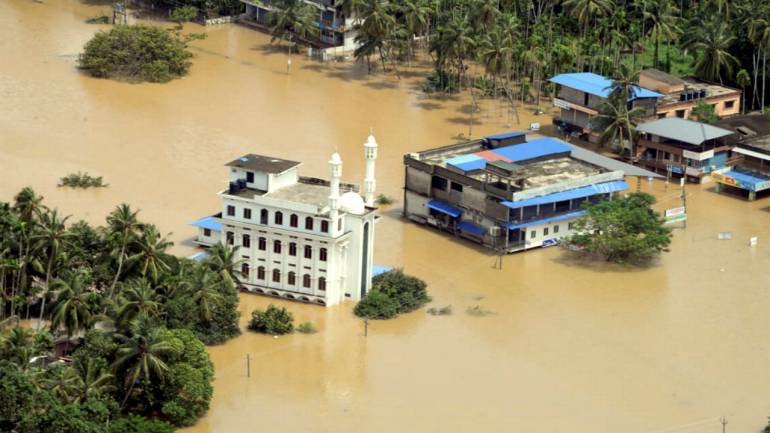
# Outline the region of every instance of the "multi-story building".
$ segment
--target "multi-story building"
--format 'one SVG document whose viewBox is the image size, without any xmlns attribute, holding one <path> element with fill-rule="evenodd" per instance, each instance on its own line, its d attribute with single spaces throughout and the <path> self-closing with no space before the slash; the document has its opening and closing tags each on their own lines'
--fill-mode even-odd
<svg viewBox="0 0 770 433">
<path fill-rule="evenodd" d="M 198 242 L 207 246 L 220 241 L 240 247 L 238 253 L 244 262 L 240 270 L 243 290 L 324 305 L 334 305 L 346 299 L 360 300 L 371 287 L 375 222 L 377 218 L 373 195 L 375 187 L 374 173 L 377 145 L 372 135 L 365 144 L 366 172 L 363 198 L 357 191 L 357 185 L 341 183 L 342 161 L 336 152 L 329 161 L 330 180 L 298 176 L 299 162 L 252 154 L 246 155 L 227 164 L 229 175 L 229 187 L 219 193 L 222 203 L 221 212 L 194 222 L 199 229 Z"/>
<path fill-rule="evenodd" d="M 653 173 L 568 144 L 553 138 L 527 139 L 525 133 L 513 132 L 404 155 L 405 171 L 404 215 L 411 220 L 479 243 L 490 248 L 510 252 L 557 244 L 561 237 L 572 233 L 574 220 L 584 214 L 583 202 L 612 198 L 616 194 L 627 189 L 625 175 L 660 177 Z"/>
<path fill-rule="evenodd" d="M 337 48 L 343 51 L 354 51 L 357 46 L 355 40 L 356 33 L 354 28 L 355 18 L 346 16 L 334 0 L 303 0 L 307 3 L 317 8 L 318 14 L 319 35 L 317 40 L 307 41 L 319 48 Z M 245 6 L 245 12 L 240 18 L 242 22 L 252 23 L 265 28 L 271 27 L 274 21 L 272 13 L 277 7 L 274 0 L 263 0 L 259 1 L 249 0 L 240 0 Z"/>
<path fill-rule="evenodd" d="M 685 177 L 689 181 L 697 183 L 710 179 L 709 172 L 734 166 L 740 158 L 731 152 L 733 146 L 725 139 L 733 134 L 732 131 L 706 124 L 676 117 L 665 117 L 637 126 L 636 130 L 640 135 L 636 149 L 639 162 L 642 166 L 659 173 L 666 173 L 674 177 Z"/>
<path fill-rule="evenodd" d="M 714 107 L 715 113 L 719 118 L 740 114 L 741 94 L 740 90 L 693 78 L 682 79 L 656 69 L 646 69 L 640 72 L 639 82 L 641 86 L 663 94 L 658 100 L 656 108 L 656 116 L 660 118 L 669 117 L 690 118 L 693 109 L 701 100 Z"/>
<path fill-rule="evenodd" d="M 742 159 L 733 167 L 715 171 L 711 173 L 711 177 L 716 181 L 716 188 L 719 193 L 723 190 L 746 191 L 750 201 L 756 199 L 758 193 L 767 194 L 770 189 L 770 118 L 763 114 L 751 114 L 718 120 L 714 125 L 731 130 L 735 133 L 725 139 L 729 144 L 735 146 L 732 150 L 733 154 L 741 155 Z"/>
<path fill-rule="evenodd" d="M 563 129 L 565 133 L 577 135 L 588 141 L 595 142 L 599 139 L 600 131 L 594 131 L 593 121 L 598 114 L 602 104 L 606 102 L 612 90 L 613 80 L 600 75 L 586 72 L 579 73 L 565 73 L 554 76 L 549 81 L 557 85 L 557 92 L 553 102 L 554 106 L 560 109 L 560 115 L 554 119 L 554 124 Z M 657 99 L 664 95 L 636 85 L 628 102 L 629 108 L 642 108 L 645 112 L 647 117 L 654 118 Z"/>
</svg>

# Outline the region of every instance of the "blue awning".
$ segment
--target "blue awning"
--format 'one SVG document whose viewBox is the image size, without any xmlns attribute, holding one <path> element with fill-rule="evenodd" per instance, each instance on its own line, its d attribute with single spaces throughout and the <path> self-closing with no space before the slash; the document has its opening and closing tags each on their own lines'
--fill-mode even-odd
<svg viewBox="0 0 770 433">
<path fill-rule="evenodd" d="M 594 195 L 626 190 L 628 189 L 628 184 L 622 180 L 614 181 L 596 184 L 550 194 L 518 201 L 504 201 L 500 203 L 512 209 L 516 209 L 528 206 L 547 204 L 557 202 L 587 197 Z"/>
<path fill-rule="evenodd" d="M 450 217 L 455 218 L 459 217 L 462 213 L 462 210 L 441 201 L 434 199 L 427 203 L 428 208 L 432 209 L 450 216 Z"/>
<path fill-rule="evenodd" d="M 463 231 L 479 236 L 483 236 L 486 232 L 486 229 L 469 222 L 463 221 L 457 222 L 457 227 Z"/>
<path fill-rule="evenodd" d="M 505 225 L 509 230 L 519 229 L 535 225 L 539 225 L 571 219 L 579 217 L 585 214 L 586 212 L 584 209 L 579 211 L 572 212 L 565 214 L 557 215 L 552 217 L 538 220 L 534 220 L 522 223 L 514 224 L 510 223 Z"/>
<path fill-rule="evenodd" d="M 199 219 L 191 223 L 192 226 L 198 227 L 203 229 L 207 229 L 215 231 L 221 231 L 222 224 L 216 221 L 213 216 L 208 216 Z"/>
</svg>

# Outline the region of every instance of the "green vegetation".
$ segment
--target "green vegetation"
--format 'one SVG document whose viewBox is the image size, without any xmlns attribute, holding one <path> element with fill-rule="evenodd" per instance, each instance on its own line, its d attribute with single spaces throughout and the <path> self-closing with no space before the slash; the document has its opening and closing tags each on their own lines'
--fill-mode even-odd
<svg viewBox="0 0 770 433">
<path fill-rule="evenodd" d="M 97 177 L 93 177 L 86 173 L 77 172 L 63 177 L 60 180 L 59 187 L 85 188 L 84 189 L 95 187 L 106 187 L 108 184 L 103 183 L 103 179 L 101 176 Z"/>
<path fill-rule="evenodd" d="M 449 305 L 439 308 L 432 307 L 427 310 L 428 314 L 441 316 L 446 315 L 451 315 L 452 313 L 452 309 L 451 305 Z"/>
<path fill-rule="evenodd" d="M 169 19 L 177 23 L 178 27 L 182 27 L 183 23 L 192 21 L 197 17 L 198 13 L 197 7 L 189 6 L 184 6 L 174 9 L 170 12 Z"/>
<path fill-rule="evenodd" d="M 402 270 L 394 270 L 379 275 L 373 279 L 372 290 L 354 307 L 354 312 L 357 316 L 372 319 L 389 319 L 395 317 L 399 314 L 410 312 L 422 307 L 425 303 L 429 302 L 430 298 L 427 293 L 427 284 L 418 278 L 404 274 Z"/>
<path fill-rule="evenodd" d="M 310 322 L 304 322 L 297 326 L 297 331 L 301 333 L 308 334 L 312 334 L 317 332 L 318 331 L 314 324 Z"/>
<path fill-rule="evenodd" d="M 68 218 L 47 207 L 34 191 L 27 187 L 17 194 L 13 203 L 0 203 L 0 431 L 116 433 L 143 432 L 167 433 L 175 426 L 191 425 L 207 411 L 212 394 L 213 368 L 203 342 L 218 343 L 239 334 L 234 256 L 239 254 L 228 246 L 216 246 L 204 262 L 198 263 L 166 253 L 171 245 L 152 224 L 142 222 L 128 205 L 119 205 L 108 217 L 104 227 L 94 227 L 83 221 L 68 225 Z M 53 352 L 54 342 L 68 352 L 71 363 L 57 362 Z M 19 318 L 34 318 L 35 330 L 19 327 Z"/>
<path fill-rule="evenodd" d="M 92 17 L 85 20 L 86 24 L 109 24 L 110 22 L 110 17 L 107 15 L 101 15 L 93 17 Z"/>
<path fill-rule="evenodd" d="M 396 201 L 393 198 L 384 194 L 380 194 L 376 197 L 375 202 L 380 205 L 390 205 L 394 203 Z"/>
<path fill-rule="evenodd" d="M 257 309 L 252 312 L 252 318 L 248 326 L 250 330 L 271 335 L 279 335 L 288 334 L 294 331 L 293 316 L 285 307 L 280 307 L 270 304 L 265 311 Z"/>
<path fill-rule="evenodd" d="M 186 75 L 191 64 L 190 59 L 193 55 L 186 49 L 189 39 L 159 27 L 140 25 L 131 26 L 121 25 L 98 33 L 85 45 L 84 50 L 79 59 L 79 67 L 91 75 L 100 78 L 110 78 L 132 82 L 165 82 Z"/>
<path fill-rule="evenodd" d="M 245 6 L 237 0 L 145 0 L 145 3 L 152 7 L 170 11 L 183 7 L 189 8 L 195 11 L 196 15 L 200 15 L 204 18 L 210 18 L 220 16 L 237 15 L 243 12 Z"/>
<path fill-rule="evenodd" d="M 706 123 L 712 123 L 718 120 L 718 117 L 715 111 L 714 106 L 710 104 L 703 100 L 700 100 L 695 107 L 691 110 L 691 119 L 701 122 Z"/>
<path fill-rule="evenodd" d="M 652 195 L 644 193 L 632 193 L 628 197 L 591 203 L 586 206 L 587 214 L 579 218 L 575 223 L 575 234 L 564 239 L 564 245 L 571 250 L 576 250 L 584 255 L 600 257 L 609 262 L 629 264 L 638 264 L 646 262 L 667 248 L 671 240 L 671 230 L 664 226 L 664 222 L 658 213 L 650 207 L 656 202 Z"/>
</svg>

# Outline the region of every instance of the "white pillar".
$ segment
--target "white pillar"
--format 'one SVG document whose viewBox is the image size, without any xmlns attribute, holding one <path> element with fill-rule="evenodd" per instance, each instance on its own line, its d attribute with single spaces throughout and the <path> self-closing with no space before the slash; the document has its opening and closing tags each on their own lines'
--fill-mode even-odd
<svg viewBox="0 0 770 433">
<path fill-rule="evenodd" d="M 370 134 L 367 141 L 364 145 L 365 149 L 365 157 L 366 161 L 364 186 L 365 200 L 366 205 L 370 207 L 374 207 L 374 193 L 376 184 L 375 181 L 375 161 L 377 157 L 377 150 L 378 146 L 373 135 Z"/>
<path fill-rule="evenodd" d="M 329 162 L 330 172 L 330 192 L 329 201 L 331 224 L 331 230 L 332 232 L 336 230 L 337 222 L 339 215 L 340 182 L 340 180 L 342 173 L 342 161 L 339 154 L 335 152 L 331 157 Z"/>
</svg>

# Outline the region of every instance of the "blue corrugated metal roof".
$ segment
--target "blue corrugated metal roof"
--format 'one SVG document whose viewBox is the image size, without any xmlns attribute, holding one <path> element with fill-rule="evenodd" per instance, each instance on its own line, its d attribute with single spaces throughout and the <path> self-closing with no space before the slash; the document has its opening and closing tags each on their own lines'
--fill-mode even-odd
<svg viewBox="0 0 770 433">
<path fill-rule="evenodd" d="M 611 192 L 627 190 L 628 186 L 626 182 L 622 180 L 606 182 L 558 192 L 537 197 L 516 201 L 504 201 L 500 203 L 510 208 L 515 209 L 528 206 L 545 204 L 574 199 L 592 196 L 598 194 L 602 194 Z"/>
<path fill-rule="evenodd" d="M 196 227 L 213 230 L 214 231 L 221 231 L 222 224 L 216 221 L 213 216 L 209 216 L 198 219 L 190 224 Z"/>
<path fill-rule="evenodd" d="M 466 172 L 474 170 L 483 169 L 486 164 L 486 160 L 474 154 L 467 154 L 448 159 L 446 162 L 447 165 L 450 165 Z"/>
<path fill-rule="evenodd" d="M 491 150 L 491 152 L 504 157 L 514 162 L 517 162 L 537 158 L 548 155 L 565 152 L 571 152 L 572 148 L 565 143 L 557 139 L 545 137 L 532 140 L 522 143 Z"/>
<path fill-rule="evenodd" d="M 463 221 L 457 222 L 457 227 L 464 231 L 478 236 L 482 236 L 486 233 L 486 229 L 469 222 Z"/>
<path fill-rule="evenodd" d="M 556 222 L 579 217 L 585 214 L 586 212 L 584 209 L 579 211 L 572 212 L 565 214 L 557 215 L 552 217 L 538 220 L 529 221 L 524 223 L 512 224 L 510 223 L 505 226 L 510 230 L 513 230 L 527 227 L 535 225 L 539 225 L 549 223 Z"/>
<path fill-rule="evenodd" d="M 588 72 L 583 72 L 579 73 L 565 73 L 554 76 L 548 81 L 604 98 L 608 97 L 611 91 L 613 81 L 606 77 L 596 74 Z M 634 86 L 634 95 L 630 100 L 642 98 L 658 98 L 664 95 L 638 86 Z"/>
<path fill-rule="evenodd" d="M 527 134 L 524 132 L 514 131 L 483 137 L 489 140 L 501 140 L 509 138 L 517 137 L 522 136 Z"/>
<path fill-rule="evenodd" d="M 459 217 L 462 213 L 462 210 L 443 202 L 439 200 L 434 199 L 427 203 L 427 205 L 429 208 L 445 214 L 455 218 Z"/>
</svg>

